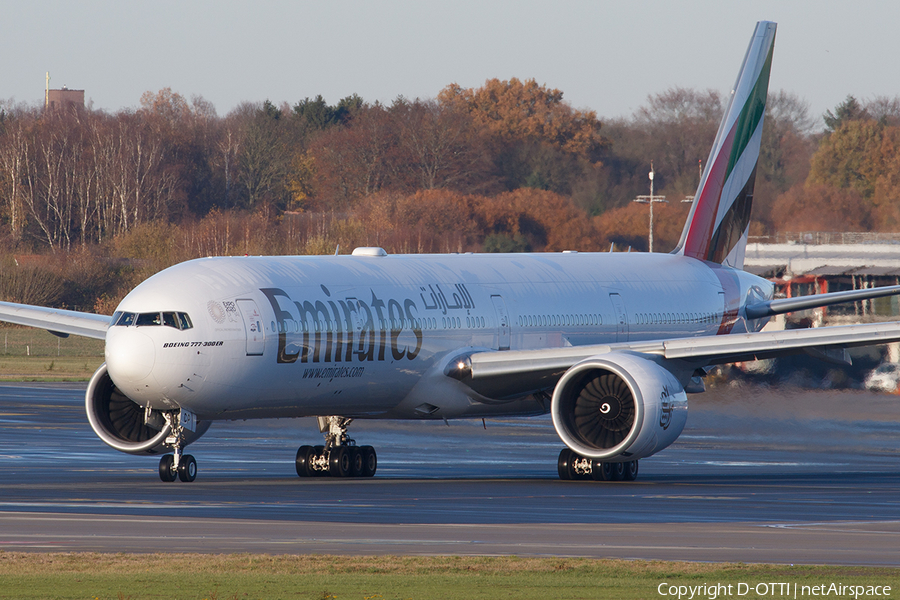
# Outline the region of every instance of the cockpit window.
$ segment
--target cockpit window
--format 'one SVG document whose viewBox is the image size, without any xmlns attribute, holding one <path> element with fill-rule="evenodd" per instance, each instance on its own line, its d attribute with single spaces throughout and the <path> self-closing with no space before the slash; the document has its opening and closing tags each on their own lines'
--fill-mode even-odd
<svg viewBox="0 0 900 600">
<path fill-rule="evenodd" d="M 181 330 L 192 329 L 192 323 L 187 313 L 168 311 L 166 312 L 132 313 L 128 312 L 117 312 L 113 315 L 112 322 L 114 326 L 157 326 L 164 325 Z"/>
<path fill-rule="evenodd" d="M 164 325 L 178 329 L 179 328 L 175 313 L 173 312 L 162 312 L 163 320 Z"/>
<path fill-rule="evenodd" d="M 136 326 L 157 326 L 162 324 L 159 311 L 152 313 L 142 313 L 138 314 L 136 322 Z"/>
<path fill-rule="evenodd" d="M 192 323 L 187 313 L 179 312 L 180 313 L 175 313 L 179 324 L 179 328 L 183 330 L 192 329 Z"/>
<path fill-rule="evenodd" d="M 125 312 L 116 312 L 113 316 L 112 322 L 114 326 L 129 326 L 134 324 L 135 317 L 136 317 L 135 313 Z"/>
</svg>

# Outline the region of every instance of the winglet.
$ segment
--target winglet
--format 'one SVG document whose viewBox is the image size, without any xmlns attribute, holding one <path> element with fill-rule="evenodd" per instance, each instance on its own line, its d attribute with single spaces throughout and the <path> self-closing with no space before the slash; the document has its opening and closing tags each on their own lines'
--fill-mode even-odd
<svg viewBox="0 0 900 600">
<path fill-rule="evenodd" d="M 759 155 L 769 78 L 776 28 L 774 22 L 760 21 L 756 27 L 709 157 L 676 253 L 737 268 L 742 268 L 747 239 L 755 176 Z"/>
</svg>

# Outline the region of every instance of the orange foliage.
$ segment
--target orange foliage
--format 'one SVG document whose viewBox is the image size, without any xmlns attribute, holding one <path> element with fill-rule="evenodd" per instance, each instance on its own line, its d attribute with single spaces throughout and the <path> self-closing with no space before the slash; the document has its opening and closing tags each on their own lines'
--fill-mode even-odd
<svg viewBox="0 0 900 600">
<path fill-rule="evenodd" d="M 477 234 L 478 223 L 473 219 L 473 205 L 476 201 L 475 197 L 444 189 L 420 191 L 411 195 L 401 195 L 386 193 L 376 194 L 367 199 L 358 214 L 376 243 L 397 252 L 462 252 L 470 249 Z"/>
<path fill-rule="evenodd" d="M 542 190 L 523 188 L 495 196 L 468 195 L 448 190 L 425 190 L 409 195 L 400 195 L 384 193 L 371 196 L 357 214 L 366 225 L 372 241 L 395 252 L 447 252 L 480 251 L 486 235 L 493 233 L 524 236 L 534 251 L 589 250 L 599 249 L 596 231 L 584 212 L 573 204 L 570 198 Z"/>
<path fill-rule="evenodd" d="M 874 193 L 872 199 L 872 222 L 875 229 L 879 231 L 900 231 L 900 127 L 886 127 L 883 133 L 880 151 L 882 169 L 875 181 Z"/>
<path fill-rule="evenodd" d="M 600 249 L 596 231 L 584 211 L 575 206 L 570 198 L 547 191 L 529 188 L 521 188 L 492 197 L 480 197 L 478 209 L 485 225 L 485 232 L 517 234 L 524 236 L 531 244 L 533 250 L 552 252 L 566 250 L 592 251 Z"/>
<path fill-rule="evenodd" d="M 870 231 L 871 217 L 869 208 L 858 192 L 850 188 L 838 189 L 831 186 L 819 184 L 800 185 L 798 184 L 779 197 L 774 204 L 771 211 L 773 222 L 785 225 L 782 230 L 793 231 Z"/>
<path fill-rule="evenodd" d="M 595 226 L 601 236 L 600 243 L 608 249 L 610 243 L 616 243 L 617 248 L 623 250 L 622 245 L 630 245 L 635 250 L 644 251 L 648 249 L 649 222 L 649 208 L 647 204 L 631 203 L 623 207 L 610 210 L 594 218 Z M 690 203 L 654 203 L 654 252 L 670 252 L 678 244 L 690 207 Z"/>
<path fill-rule="evenodd" d="M 446 105 L 464 107 L 470 114 L 476 127 L 505 143 L 522 141 L 544 143 L 573 154 L 587 155 L 601 148 L 604 143 L 600 135 L 601 124 L 594 111 L 577 111 L 563 101 L 563 93 L 557 89 L 550 89 L 543 85 L 538 85 L 534 79 L 523 81 L 513 78 L 507 81 L 492 79 L 486 81 L 483 87 L 476 89 L 469 88 L 465 89 L 456 84 L 451 84 L 439 93 L 438 101 Z"/>
</svg>

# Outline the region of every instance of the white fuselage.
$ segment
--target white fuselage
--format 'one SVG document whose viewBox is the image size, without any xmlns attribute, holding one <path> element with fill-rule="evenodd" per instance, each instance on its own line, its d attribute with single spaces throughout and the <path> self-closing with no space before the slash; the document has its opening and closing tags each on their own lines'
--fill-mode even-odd
<svg viewBox="0 0 900 600">
<path fill-rule="evenodd" d="M 762 324 L 743 321 L 742 310 L 747 298 L 772 298 L 771 284 L 752 275 L 678 255 L 631 253 L 564 253 L 556 254 L 263 257 L 208 258 L 186 262 L 163 271 L 141 284 L 121 302 L 117 314 L 177 313 L 189 315 L 190 328 L 159 324 L 110 326 L 107 336 L 106 359 L 110 377 L 119 389 L 139 404 L 162 410 L 186 408 L 204 420 L 284 416 L 339 415 L 360 417 L 447 418 L 543 412 L 534 399 L 491 402 L 443 375 L 445 363 L 464 349 L 502 350 L 532 349 L 708 335 L 759 329 Z"/>
</svg>

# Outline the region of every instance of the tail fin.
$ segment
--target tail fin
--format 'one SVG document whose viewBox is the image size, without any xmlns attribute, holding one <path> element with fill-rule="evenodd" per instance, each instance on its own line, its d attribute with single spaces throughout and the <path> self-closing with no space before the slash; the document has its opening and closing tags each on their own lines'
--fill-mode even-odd
<svg viewBox="0 0 900 600">
<path fill-rule="evenodd" d="M 742 268 L 747 240 L 755 176 L 758 162 L 776 26 L 773 22 L 760 21 L 757 25 L 717 134 L 679 244 L 674 252 L 703 260 L 720 263 L 736 268 Z"/>
</svg>

